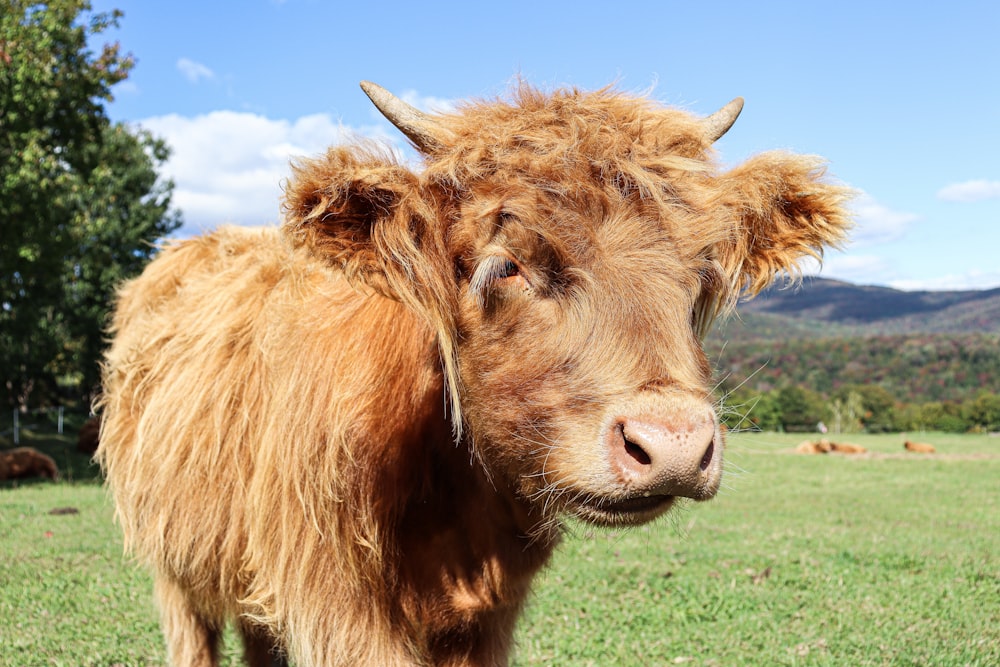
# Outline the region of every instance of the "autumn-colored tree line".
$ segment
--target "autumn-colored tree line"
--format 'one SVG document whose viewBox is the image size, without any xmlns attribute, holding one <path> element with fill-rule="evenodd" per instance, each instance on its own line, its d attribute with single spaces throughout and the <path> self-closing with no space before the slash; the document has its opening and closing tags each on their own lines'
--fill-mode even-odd
<svg viewBox="0 0 1000 667">
<path fill-rule="evenodd" d="M 726 397 L 726 422 L 732 427 L 757 427 L 764 430 L 815 431 L 821 424 L 832 432 L 929 430 L 960 431 L 1000 431 L 1000 336 L 988 334 L 914 334 L 910 335 L 845 338 L 819 338 L 784 340 L 758 340 L 725 346 L 713 345 L 721 390 Z"/>
</svg>

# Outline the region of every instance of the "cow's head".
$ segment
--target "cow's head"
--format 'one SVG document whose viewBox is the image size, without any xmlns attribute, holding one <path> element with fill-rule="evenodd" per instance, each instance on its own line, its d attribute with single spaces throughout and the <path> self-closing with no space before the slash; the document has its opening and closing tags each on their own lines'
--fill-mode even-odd
<svg viewBox="0 0 1000 667">
<path fill-rule="evenodd" d="M 640 523 L 663 513 L 677 497 L 710 499 L 719 487 L 724 445 L 711 395 L 710 368 L 700 342 L 715 316 L 743 294 L 755 294 L 780 271 L 795 271 L 797 261 L 841 241 L 849 224 L 843 208 L 847 190 L 825 182 L 819 159 L 768 152 L 724 173 L 712 161 L 712 143 L 731 127 L 743 103 L 737 99 L 706 120 L 609 91 L 542 93 L 522 85 L 513 101 L 468 105 L 455 114 L 432 116 L 419 112 L 372 83 L 362 85 L 381 111 L 414 142 L 426 161 L 418 173 L 374 148 L 342 147 L 297 166 L 286 194 L 286 230 L 360 283 L 411 306 L 437 331 L 456 425 L 491 475 L 548 516 L 563 510 L 601 524 Z"/>
</svg>

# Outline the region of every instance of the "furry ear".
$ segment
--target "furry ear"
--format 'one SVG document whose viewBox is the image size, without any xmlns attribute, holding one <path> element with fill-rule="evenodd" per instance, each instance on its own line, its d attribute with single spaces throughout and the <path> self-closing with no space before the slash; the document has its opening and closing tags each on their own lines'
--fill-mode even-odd
<svg viewBox="0 0 1000 667">
<path fill-rule="evenodd" d="M 293 176 L 285 188 L 283 229 L 296 245 L 303 246 L 330 264 L 341 269 L 352 284 L 370 288 L 387 297 L 401 302 L 423 317 L 437 338 L 443 364 L 456 438 L 461 434 L 456 341 L 457 286 L 452 263 L 445 245 L 446 227 L 434 193 L 411 171 L 397 162 L 392 155 L 375 147 L 333 147 L 323 156 L 293 165 Z"/>
<path fill-rule="evenodd" d="M 720 204 L 729 210 L 736 223 L 728 238 L 716 245 L 715 256 L 735 290 L 753 296 L 767 286 L 778 272 L 798 273 L 798 261 L 807 255 L 822 259 L 824 247 L 837 247 L 844 241 L 852 223 L 845 204 L 853 194 L 849 188 L 824 181 L 824 164 L 819 158 L 778 152 L 767 152 L 754 157 L 718 178 Z"/>
<path fill-rule="evenodd" d="M 340 147 L 331 149 L 323 156 L 293 164 L 293 175 L 286 187 L 283 205 L 285 233 L 334 266 L 341 268 L 352 283 L 369 287 L 390 298 L 408 302 L 412 296 L 425 303 L 415 271 L 427 263 L 426 252 L 443 249 L 433 238 L 443 236 L 434 224 L 435 214 L 423 200 L 419 180 L 410 170 L 398 164 L 391 155 L 377 153 L 375 148 Z"/>
</svg>

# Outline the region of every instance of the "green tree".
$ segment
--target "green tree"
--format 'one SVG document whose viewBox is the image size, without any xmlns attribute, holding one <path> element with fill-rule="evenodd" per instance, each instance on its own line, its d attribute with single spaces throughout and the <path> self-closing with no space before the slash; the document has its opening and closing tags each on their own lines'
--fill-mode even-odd
<svg viewBox="0 0 1000 667">
<path fill-rule="evenodd" d="M 855 433 L 862 430 L 862 423 L 861 419 L 864 414 L 863 397 L 855 391 L 839 392 L 838 396 L 829 405 L 831 428 L 833 433 Z"/>
<path fill-rule="evenodd" d="M 963 407 L 970 427 L 984 431 L 1000 431 L 1000 395 L 982 391 L 976 398 L 966 403 Z"/>
<path fill-rule="evenodd" d="M 961 405 L 954 402 L 929 402 L 920 405 L 915 411 L 910 428 L 922 430 L 939 430 L 949 432 L 964 432 L 968 430 L 970 424 L 961 414 Z"/>
<path fill-rule="evenodd" d="M 864 430 L 871 433 L 884 432 L 889 432 L 897 428 L 896 400 L 890 392 L 878 385 L 865 385 L 856 384 L 843 386 L 835 395 L 846 405 L 853 399 L 855 406 L 859 406 L 860 410 L 855 407 L 854 417 L 859 421 Z"/>
<path fill-rule="evenodd" d="M 781 416 L 776 403 L 776 391 L 761 393 L 741 388 L 727 393 L 723 401 L 723 408 L 721 414 L 722 420 L 731 430 L 776 431 L 781 429 Z"/>
<path fill-rule="evenodd" d="M 126 78 L 135 61 L 115 44 L 107 44 L 96 54 L 87 46 L 91 39 L 116 26 L 121 12 L 93 13 L 87 0 L 0 0 L 0 295 L 0 365 L 8 404 L 19 406 L 51 399 L 63 385 L 73 387 L 86 395 L 95 385 L 105 319 L 116 283 L 140 270 L 153 251 L 153 242 L 179 226 L 179 216 L 169 211 L 172 183 L 159 181 L 156 173 L 168 156 L 167 146 L 147 133 L 109 120 L 104 105 L 112 99 L 111 87 Z"/>
<path fill-rule="evenodd" d="M 777 391 L 776 404 L 780 417 L 782 430 L 789 432 L 798 432 L 815 431 L 819 422 L 823 420 L 825 411 L 822 399 L 816 392 L 797 386 L 787 386 Z"/>
</svg>

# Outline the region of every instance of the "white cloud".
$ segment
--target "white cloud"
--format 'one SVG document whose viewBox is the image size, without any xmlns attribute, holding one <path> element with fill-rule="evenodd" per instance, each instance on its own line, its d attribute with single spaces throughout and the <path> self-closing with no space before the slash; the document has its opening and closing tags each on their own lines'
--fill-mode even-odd
<svg viewBox="0 0 1000 667">
<path fill-rule="evenodd" d="M 202 64 L 186 58 L 182 58 L 177 61 L 176 66 L 179 71 L 191 82 L 196 83 L 203 79 L 213 79 L 215 75 L 211 69 Z"/>
<path fill-rule="evenodd" d="M 450 113 L 455 111 L 457 107 L 457 100 L 430 96 L 421 96 L 417 91 L 409 90 L 399 96 L 403 101 L 412 106 L 430 113 Z"/>
<path fill-rule="evenodd" d="M 856 225 L 851 233 L 851 244 L 861 246 L 872 245 L 897 240 L 903 237 L 908 226 L 920 218 L 915 214 L 893 210 L 879 203 L 872 197 L 866 193 L 861 193 L 851 204 Z"/>
<path fill-rule="evenodd" d="M 849 255 L 835 252 L 827 254 L 821 266 L 819 262 L 813 258 L 806 258 L 801 262 L 801 266 L 803 275 L 820 275 L 827 278 L 862 284 L 883 284 L 891 268 L 884 258 L 873 255 Z"/>
<path fill-rule="evenodd" d="M 289 162 L 294 157 L 320 154 L 330 145 L 362 136 L 393 142 L 399 140 L 378 127 L 346 128 L 326 114 L 305 116 L 293 121 L 277 120 L 246 112 L 219 111 L 195 117 L 185 117 L 174 114 L 145 119 L 139 124 L 166 141 L 173 151 L 162 171 L 164 176 L 174 181 L 173 205 L 182 211 L 185 225 L 177 234 L 184 236 L 211 229 L 222 223 L 254 225 L 273 224 L 278 221 L 282 182 L 290 175 Z"/>
<path fill-rule="evenodd" d="M 992 289 L 1000 285 L 1000 271 L 988 271 L 972 270 L 963 274 L 949 274 L 937 277 L 917 279 L 903 279 L 888 281 L 887 284 L 895 288 L 905 290 L 959 290 Z"/>
<path fill-rule="evenodd" d="M 848 255 L 836 253 L 827 256 L 821 267 L 815 259 L 807 258 L 801 263 L 803 275 L 818 275 L 826 278 L 858 284 L 883 285 L 906 291 L 924 291 L 993 289 L 1000 285 L 1000 271 L 986 271 L 972 269 L 964 273 L 953 273 L 933 277 L 911 278 L 899 278 L 899 271 L 892 262 L 883 257 L 872 255 Z"/>
<path fill-rule="evenodd" d="M 992 199 L 1000 199 L 1000 181 L 977 180 L 948 185 L 937 192 L 937 197 L 942 200 L 951 202 L 968 203 Z"/>
<path fill-rule="evenodd" d="M 127 94 L 132 95 L 137 94 L 140 92 L 139 88 L 133 80 L 125 80 L 115 84 L 113 91 L 114 94 Z"/>
</svg>

